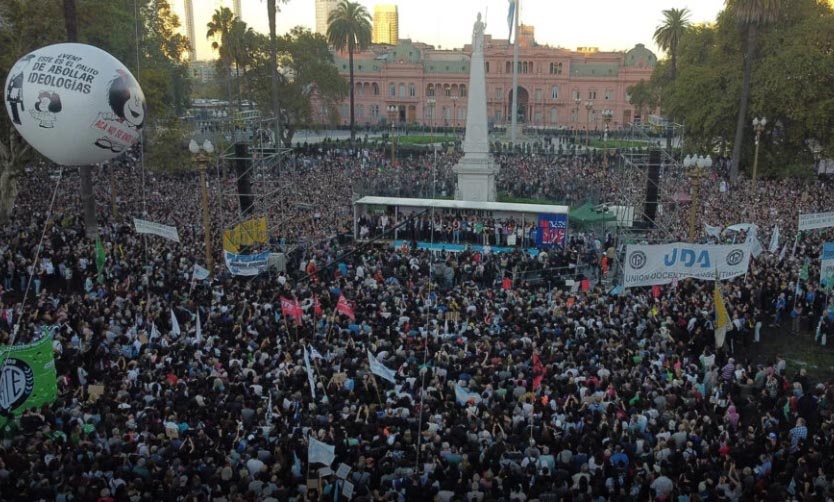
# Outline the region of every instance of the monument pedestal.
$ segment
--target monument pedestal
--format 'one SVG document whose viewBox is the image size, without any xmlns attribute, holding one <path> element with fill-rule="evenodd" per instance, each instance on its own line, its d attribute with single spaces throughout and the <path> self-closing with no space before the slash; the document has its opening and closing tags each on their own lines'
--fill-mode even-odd
<svg viewBox="0 0 834 502">
<path fill-rule="evenodd" d="M 483 155 L 465 154 L 463 158 L 454 166 L 453 171 L 457 176 L 457 183 L 455 199 L 469 201 L 492 202 L 497 201 L 496 176 L 499 171 L 499 166 L 495 164 L 489 154 Z"/>
</svg>

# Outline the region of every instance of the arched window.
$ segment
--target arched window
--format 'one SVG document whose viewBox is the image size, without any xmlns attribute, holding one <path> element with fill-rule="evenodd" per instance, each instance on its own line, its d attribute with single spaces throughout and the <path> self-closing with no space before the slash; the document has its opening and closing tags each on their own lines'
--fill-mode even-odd
<svg viewBox="0 0 834 502">
<path fill-rule="evenodd" d="M 509 60 L 508 62 L 507 60 L 506 65 L 505 73 L 508 74 L 512 72 L 512 64 Z"/>
<path fill-rule="evenodd" d="M 467 95 L 467 89 L 465 84 L 461 84 L 459 88 L 460 97 L 466 97 Z"/>
<path fill-rule="evenodd" d="M 553 86 L 551 89 L 551 99 L 553 100 L 557 100 L 559 97 L 559 86 Z"/>
<path fill-rule="evenodd" d="M 452 95 L 451 92 L 451 88 L 449 84 L 445 84 L 444 87 L 444 94 L 446 97 L 450 97 Z"/>
<path fill-rule="evenodd" d="M 389 84 L 389 96 L 394 97 L 396 96 L 396 87 L 394 83 L 390 83 L 392 84 Z"/>
<path fill-rule="evenodd" d="M 558 120 L 558 112 L 557 108 L 553 107 L 555 108 L 551 108 L 550 113 L 550 123 L 554 125 L 557 124 Z"/>
<path fill-rule="evenodd" d="M 399 96 L 402 97 L 406 97 L 406 87 L 404 83 L 400 83 L 399 86 Z"/>
<path fill-rule="evenodd" d="M 485 73 L 489 73 L 490 71 L 490 65 L 488 61 L 486 62 L 485 63 Z"/>
<path fill-rule="evenodd" d="M 454 96 L 459 96 L 458 92 L 458 85 L 456 84 L 452 84 L 451 89 L 451 95 Z"/>
<path fill-rule="evenodd" d="M 416 87 L 414 83 L 410 83 L 409 86 L 409 96 L 412 97 L 416 97 Z"/>
<path fill-rule="evenodd" d="M 435 95 L 435 88 L 433 84 L 428 84 L 427 87 L 426 92 L 426 96 L 429 97 L 434 97 Z"/>
<path fill-rule="evenodd" d="M 362 96 L 363 94 L 363 88 L 362 83 L 356 83 L 355 88 L 355 95 L 358 96 Z"/>
<path fill-rule="evenodd" d="M 379 87 L 378 83 L 374 82 L 372 85 L 372 92 L 374 96 L 378 96 L 379 94 Z"/>
</svg>

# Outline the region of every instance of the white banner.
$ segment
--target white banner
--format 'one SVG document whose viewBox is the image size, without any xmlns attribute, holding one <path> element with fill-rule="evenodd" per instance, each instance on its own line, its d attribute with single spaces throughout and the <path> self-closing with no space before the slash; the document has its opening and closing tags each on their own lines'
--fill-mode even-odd
<svg viewBox="0 0 834 502">
<path fill-rule="evenodd" d="M 823 244 L 823 248 L 821 256 L 820 273 L 820 283 L 830 287 L 829 281 L 834 280 L 834 242 L 828 242 Z"/>
<path fill-rule="evenodd" d="M 799 214 L 798 229 L 800 231 L 818 229 L 832 227 L 834 226 L 834 212 L 829 212 L 825 213 L 817 213 Z"/>
<path fill-rule="evenodd" d="M 749 265 L 751 254 L 749 246 L 745 244 L 737 245 L 707 245 L 683 243 L 672 243 L 660 245 L 627 245 L 624 280 L 624 288 L 667 284 L 688 277 L 704 280 L 714 280 L 717 274 L 722 280 L 745 274 Z"/>
<path fill-rule="evenodd" d="M 233 275 L 248 276 L 253 276 L 265 271 L 268 267 L 269 251 L 251 255 L 241 255 L 224 251 L 224 255 L 226 266 Z"/>
<path fill-rule="evenodd" d="M 176 242 L 180 242 L 177 228 L 175 227 L 157 223 L 145 220 L 134 218 L 134 223 L 136 232 L 142 234 L 153 234 Z"/>
</svg>

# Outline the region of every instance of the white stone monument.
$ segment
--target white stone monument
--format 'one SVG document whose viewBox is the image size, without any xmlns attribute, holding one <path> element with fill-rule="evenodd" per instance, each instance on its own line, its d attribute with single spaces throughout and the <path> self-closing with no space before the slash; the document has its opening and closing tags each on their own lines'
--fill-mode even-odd
<svg viewBox="0 0 834 502">
<path fill-rule="evenodd" d="M 452 170 L 457 176 L 456 200 L 473 201 L 497 201 L 496 178 L 499 168 L 494 162 L 489 150 L 484 55 L 484 30 L 486 25 L 482 21 L 480 12 L 473 29 L 466 125 L 463 146 L 464 155 Z"/>
</svg>

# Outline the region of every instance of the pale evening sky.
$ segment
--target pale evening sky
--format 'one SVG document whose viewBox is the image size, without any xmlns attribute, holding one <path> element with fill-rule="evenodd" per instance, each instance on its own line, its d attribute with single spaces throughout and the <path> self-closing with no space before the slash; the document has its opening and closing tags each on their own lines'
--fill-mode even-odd
<svg viewBox="0 0 834 502">
<path fill-rule="evenodd" d="M 689 8 L 692 23 L 713 22 L 723 7 L 726 0 L 639 0 L 630 2 L 621 0 L 521 0 L 521 23 L 535 26 L 537 43 L 574 49 L 580 46 L 597 47 L 601 50 L 627 50 L 640 42 L 657 52 L 651 36 L 662 19 L 662 10 L 672 8 Z M 399 7 L 399 38 L 407 38 L 445 48 L 459 48 L 469 42 L 472 26 L 479 11 L 486 15 L 487 33 L 496 38 L 507 38 L 507 0 L 408 0 L 390 1 L 360 0 L 372 16 L 375 4 L 393 4 Z M 315 20 L 314 0 L 289 0 L 278 15 L 277 28 L 280 35 L 298 24 L 314 30 Z M 231 6 L 231 0 L 193 0 L 195 7 L 195 21 L 200 59 L 207 59 L 210 53 L 209 44 L 205 39 L 206 24 L 217 7 L 223 5 Z M 268 33 L 268 26 L 265 0 L 242 0 L 242 19 L 257 31 Z M 183 0 L 170 0 L 177 13 L 183 18 Z"/>
</svg>

